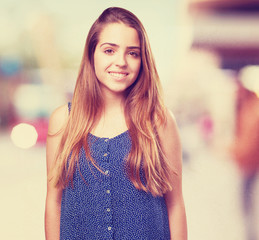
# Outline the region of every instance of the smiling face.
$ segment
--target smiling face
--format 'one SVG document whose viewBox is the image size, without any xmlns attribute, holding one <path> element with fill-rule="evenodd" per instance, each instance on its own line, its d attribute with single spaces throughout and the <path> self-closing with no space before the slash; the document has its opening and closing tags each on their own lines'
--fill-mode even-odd
<svg viewBox="0 0 259 240">
<path fill-rule="evenodd" d="M 123 93 L 126 89 L 134 83 L 138 76 L 141 65 L 140 43 L 137 31 L 133 28 L 129 27 L 122 23 L 110 23 L 104 27 L 100 34 L 98 43 L 95 50 L 94 55 L 94 63 L 95 73 L 100 84 L 102 92 L 105 94 L 108 93 L 119 94 Z"/>
</svg>

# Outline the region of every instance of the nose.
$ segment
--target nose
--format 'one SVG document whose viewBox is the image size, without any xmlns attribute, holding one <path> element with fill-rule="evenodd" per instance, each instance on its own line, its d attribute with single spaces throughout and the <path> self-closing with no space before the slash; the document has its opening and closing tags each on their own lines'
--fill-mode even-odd
<svg viewBox="0 0 259 240">
<path fill-rule="evenodd" d="M 122 68 L 127 66 L 127 62 L 126 57 L 124 54 L 125 53 L 120 53 L 119 55 L 118 53 L 116 60 L 115 59 L 116 63 L 115 61 L 116 66 L 121 67 Z"/>
</svg>

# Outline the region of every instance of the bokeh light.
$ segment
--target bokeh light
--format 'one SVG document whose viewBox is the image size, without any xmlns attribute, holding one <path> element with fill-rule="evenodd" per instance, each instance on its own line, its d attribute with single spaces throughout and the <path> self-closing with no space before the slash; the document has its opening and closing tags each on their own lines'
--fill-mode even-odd
<svg viewBox="0 0 259 240">
<path fill-rule="evenodd" d="M 251 91 L 254 92 L 259 96 L 259 66 L 257 65 L 248 65 L 241 70 L 240 75 L 240 79 L 245 88 L 246 88 Z"/>
<path fill-rule="evenodd" d="M 34 146 L 37 141 L 38 135 L 36 129 L 32 125 L 24 123 L 20 123 L 13 128 L 11 134 L 11 138 L 14 144 L 15 145 L 20 148 L 26 149 L 31 147 Z"/>
</svg>

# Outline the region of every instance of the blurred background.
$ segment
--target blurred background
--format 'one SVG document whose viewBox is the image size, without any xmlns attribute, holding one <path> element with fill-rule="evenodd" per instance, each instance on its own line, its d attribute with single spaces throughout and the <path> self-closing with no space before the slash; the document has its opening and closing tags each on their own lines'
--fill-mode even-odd
<svg viewBox="0 0 259 240">
<path fill-rule="evenodd" d="M 183 147 L 183 188 L 187 214 L 189 240 L 259 240 L 259 179 L 258 175 L 259 163 L 259 1 L 255 0 L 156 0 L 128 1 L 103 0 L 93 1 L 79 0 L 75 1 L 25 0 L 1 0 L 0 17 L 0 185 L 1 192 L 0 203 L 0 225 L 1 239 L 22 239 L 27 240 L 44 239 L 44 210 L 46 190 L 45 144 L 49 117 L 52 111 L 59 106 L 71 100 L 87 34 L 91 25 L 105 8 L 115 6 L 127 8 L 138 16 L 147 30 L 164 90 L 166 104 L 174 113 L 178 123 Z"/>
</svg>

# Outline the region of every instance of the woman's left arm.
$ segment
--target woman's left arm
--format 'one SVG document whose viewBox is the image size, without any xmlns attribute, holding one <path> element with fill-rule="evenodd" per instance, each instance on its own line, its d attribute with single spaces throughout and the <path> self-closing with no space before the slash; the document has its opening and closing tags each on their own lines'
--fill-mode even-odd
<svg viewBox="0 0 259 240">
<path fill-rule="evenodd" d="M 187 240 L 187 223 L 185 209 L 184 201 L 182 191 L 182 152 L 180 140 L 176 123 L 175 119 L 172 113 L 168 111 L 167 116 L 167 122 L 165 126 L 159 129 L 159 135 L 164 153 L 170 164 L 175 173 L 172 178 L 173 184 L 173 190 L 164 194 L 164 197 L 166 202 L 169 220 L 170 232 L 171 236 L 171 240 Z"/>
</svg>

